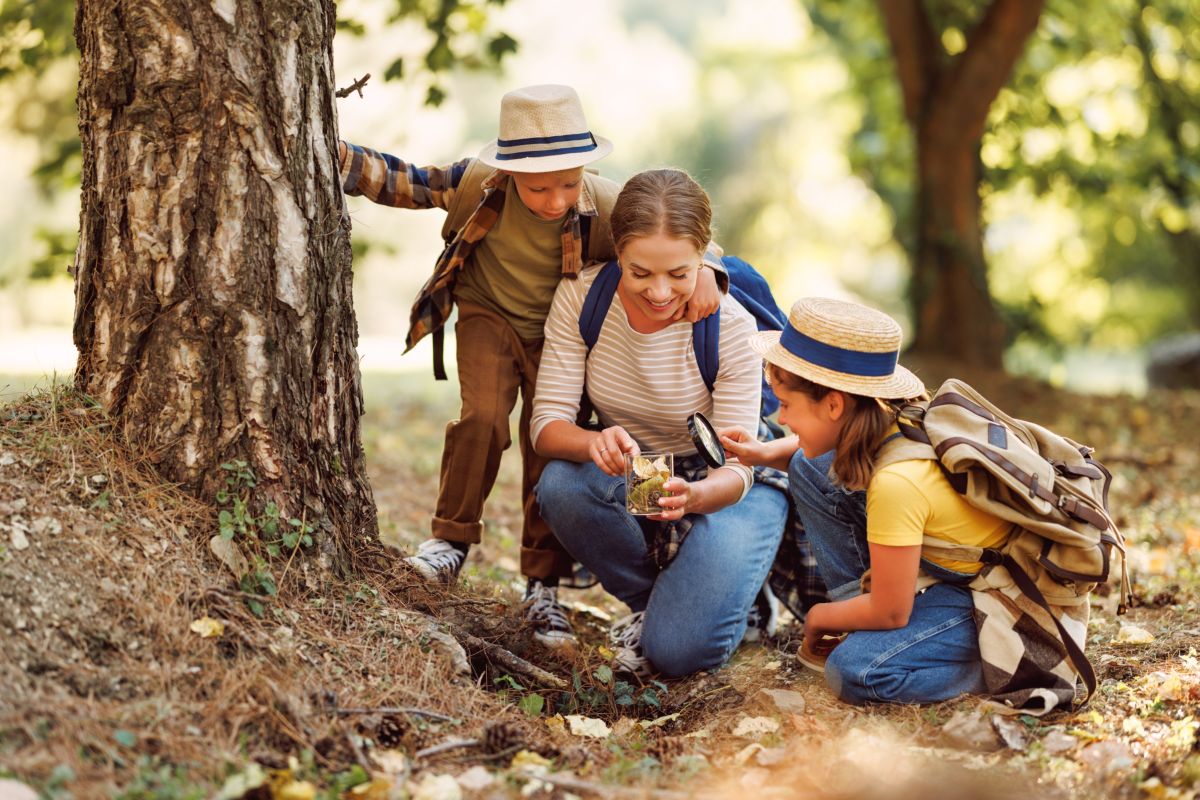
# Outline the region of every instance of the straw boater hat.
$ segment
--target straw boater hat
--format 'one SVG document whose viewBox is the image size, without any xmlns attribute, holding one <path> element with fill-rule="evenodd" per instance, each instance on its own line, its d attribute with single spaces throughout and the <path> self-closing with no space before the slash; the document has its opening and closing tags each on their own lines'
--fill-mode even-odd
<svg viewBox="0 0 1200 800">
<path fill-rule="evenodd" d="M 760 332 L 751 339 L 752 347 L 770 363 L 821 385 L 859 395 L 888 399 L 915 397 L 926 391 L 922 381 L 907 369 L 897 363 L 902 339 L 901 329 L 893 319 L 884 313 L 859 304 L 830 298 L 810 297 L 796 301 L 790 312 L 788 326 L 781 332 Z"/>
<path fill-rule="evenodd" d="M 611 152 L 613 146 L 609 140 L 594 135 L 588 127 L 578 95 L 572 87 L 557 85 L 537 85 L 511 91 L 502 97 L 500 113 L 499 137 L 480 152 L 479 159 L 487 165 L 512 172 L 531 173 L 549 172 L 579 167 L 602 158 Z"/>
</svg>

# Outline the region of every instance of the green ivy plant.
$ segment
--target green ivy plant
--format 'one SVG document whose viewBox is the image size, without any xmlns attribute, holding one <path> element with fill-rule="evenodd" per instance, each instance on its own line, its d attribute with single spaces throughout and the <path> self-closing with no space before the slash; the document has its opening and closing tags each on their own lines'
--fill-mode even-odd
<svg viewBox="0 0 1200 800">
<path fill-rule="evenodd" d="M 246 553 L 250 569 L 239 578 L 239 588 L 247 594 L 269 597 L 277 594 L 278 586 L 269 562 L 285 555 L 290 559 L 300 548 L 310 548 L 313 544 L 313 527 L 301 518 L 283 518 L 281 511 L 274 501 L 268 501 L 258 515 L 253 512 L 253 491 L 257 484 L 255 473 L 244 460 L 235 460 L 219 465 L 226 472 L 225 485 L 216 493 L 216 501 L 221 508 L 218 514 L 219 535 L 226 541 L 236 542 Z M 247 605 L 254 614 L 261 617 L 264 609 L 261 601 L 248 598 Z"/>
</svg>

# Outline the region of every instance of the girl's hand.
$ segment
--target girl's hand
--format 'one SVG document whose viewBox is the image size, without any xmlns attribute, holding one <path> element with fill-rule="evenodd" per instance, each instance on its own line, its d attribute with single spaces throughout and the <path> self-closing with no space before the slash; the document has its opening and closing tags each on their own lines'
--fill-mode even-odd
<svg viewBox="0 0 1200 800">
<path fill-rule="evenodd" d="M 664 509 L 660 514 L 647 515 L 649 520 L 668 521 L 678 520 L 687 513 L 688 506 L 692 498 L 691 484 L 683 478 L 676 476 L 663 483 L 663 490 L 669 493 L 660 498 L 657 504 Z"/>
<path fill-rule="evenodd" d="M 685 315 L 690 323 L 707 317 L 713 313 L 719 308 L 721 300 L 721 293 L 718 287 L 714 269 L 702 263 L 699 268 L 695 290 L 686 305 L 677 312 L 676 320 Z"/>
<path fill-rule="evenodd" d="M 828 655 L 828 651 L 832 651 L 833 647 L 830 642 L 826 641 L 827 637 L 841 635 L 842 631 L 831 629 L 823 624 L 823 620 L 832 603 L 821 603 L 813 606 L 805 616 L 804 627 L 804 643 L 807 649 L 817 655 Z"/>
<path fill-rule="evenodd" d="M 620 426 L 613 426 L 598 433 L 589 443 L 588 452 L 594 463 L 609 476 L 620 476 L 624 474 L 624 453 L 631 453 L 635 455 L 640 454 L 640 448 L 635 440 Z"/>
<path fill-rule="evenodd" d="M 754 435 L 739 426 L 718 429 L 718 435 L 727 455 L 735 456 L 743 465 L 756 466 L 769 462 L 769 448 Z"/>
</svg>

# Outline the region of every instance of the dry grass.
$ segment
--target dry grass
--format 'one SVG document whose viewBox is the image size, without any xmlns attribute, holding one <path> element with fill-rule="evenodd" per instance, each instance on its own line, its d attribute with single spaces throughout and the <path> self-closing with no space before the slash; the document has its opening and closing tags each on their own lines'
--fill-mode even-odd
<svg viewBox="0 0 1200 800">
<path fill-rule="evenodd" d="M 1179 797 L 1200 775 L 1190 720 L 1200 698 L 1195 669 L 1196 627 L 1195 555 L 1174 559 L 1172 573 L 1142 578 L 1140 593 L 1156 602 L 1134 610 L 1129 619 L 1156 633 L 1150 646 L 1112 644 L 1120 623 L 1101 600 L 1091 651 L 1105 686 L 1082 712 L 1026 725 L 1025 748 L 976 751 L 945 735 L 948 720 L 978 716 L 979 702 L 966 700 L 919 708 L 851 708 L 834 700 L 819 679 L 794 665 L 795 627 L 774 642 L 741 648 L 727 669 L 671 683 L 660 705 L 621 706 L 613 686 L 598 678 L 605 620 L 622 611 L 598 589 L 569 595 L 583 643 L 574 653 L 550 653 L 533 644 L 513 610 L 516 542 L 520 516 L 515 468 L 507 463 L 489 510 L 489 537 L 473 552 L 465 583 L 449 591 L 415 582 L 384 549 L 368 553 L 354 579 L 333 577 L 312 558 L 296 559 L 261 617 L 251 613 L 232 576 L 207 549 L 217 510 L 156 481 L 147 454 L 130 453 L 116 442 L 102 413 L 68 391 L 56 388 L 0 409 L 0 629 L 5 639 L 0 674 L 0 766 L 52 796 L 184 797 L 205 796 L 252 759 L 275 767 L 302 756 L 307 777 L 326 790 L 357 764 L 378 774 L 384 750 L 406 753 L 415 780 L 480 764 L 508 776 L 511 747 L 457 748 L 416 758 L 418 752 L 452 739 L 500 735 L 552 760 L 560 794 L 740 796 L 744 794 L 858 798 L 1055 796 L 1086 792 L 1126 798 L 1157 785 L 1160 797 Z M 1169 428 L 1145 422 L 1131 435 L 1137 405 L 1079 398 L 1057 409 L 1023 383 L 984 389 L 1019 394 L 1052 421 L 1083 412 L 1127 458 L 1114 502 L 1148 548 L 1186 541 L 1198 518 L 1189 490 L 1148 489 L 1157 482 L 1189 487 L 1196 481 Z M 387 431 L 387 445 L 368 439 L 373 482 L 387 539 L 405 549 L 420 540 L 437 480 L 429 450 L 439 443 L 444 406 L 397 402 L 372 409 L 366 431 Z M 427 617 L 524 657 L 572 684 L 566 691 L 513 683 L 483 652 L 469 652 L 470 673 L 460 675 Z M 581 739 L 547 720 L 555 709 L 605 719 L 614 731 L 607 740 Z M 1200 419 L 1194 396 L 1157 399 L 1148 412 Z M 224 622 L 224 635 L 204 640 L 188 627 L 204 615 Z M 413 707 L 452 718 L 450 723 L 416 713 L 338 713 L 338 709 Z M 735 733 L 747 716 L 771 719 L 778 729 L 755 735 Z M 1055 755 L 1045 745 L 1054 731 L 1073 736 L 1073 748 Z M 784 711 L 763 689 L 795 691 L 798 706 Z M 483 795 L 516 795 L 524 780 L 494 783 Z M 529 716 L 516 705 L 537 693 L 545 707 L 541 716 Z M 673 714 L 679 717 L 646 730 L 634 722 Z M 20 525 L 30 546 L 16 550 L 9 536 Z M 180 780 L 168 794 L 168 778 L 145 777 L 164 768 Z M 159 786 L 159 794 L 133 792 L 138 783 Z"/>
</svg>

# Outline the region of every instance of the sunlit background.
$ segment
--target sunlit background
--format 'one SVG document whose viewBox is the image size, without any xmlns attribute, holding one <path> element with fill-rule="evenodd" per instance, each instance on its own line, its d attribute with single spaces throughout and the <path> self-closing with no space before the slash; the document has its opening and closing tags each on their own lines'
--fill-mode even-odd
<svg viewBox="0 0 1200 800">
<path fill-rule="evenodd" d="M 454 43 L 464 53 L 502 30 L 519 44 L 498 73 L 457 68 L 435 80 L 447 99 L 437 108 L 425 103 L 433 78 L 415 66 L 429 49 L 430 35 L 418 20 L 392 21 L 396 0 L 344 0 L 337 12 L 353 25 L 338 30 L 334 53 L 339 86 L 371 72 L 364 91 L 337 101 L 341 137 L 424 164 L 443 164 L 474 153 L 495 136 L 500 96 L 508 89 L 534 83 L 566 83 L 578 88 L 593 130 L 615 142 L 614 154 L 595 166 L 619 182 L 642 168 L 684 166 L 705 185 L 714 200 L 718 241 L 767 275 L 782 306 L 810 293 L 860 298 L 907 320 L 904 214 L 911 204 L 911 145 L 874 4 L 787 0 L 615 0 L 603 3 L 509 0 Z M 1199 263 L 1189 263 L 1178 239 L 1196 240 L 1200 226 L 1200 165 L 1185 158 L 1200 151 L 1200 122 L 1194 112 L 1167 133 L 1147 82 L 1146 51 L 1157 76 L 1188 102 L 1200 96 L 1200 26 L 1134 2 L 1101 4 L 1105 17 L 1049 7 L 1010 84 L 994 104 L 981 152 L 990 289 L 1012 331 L 1005 366 L 1080 390 L 1143 392 L 1145 348 L 1164 336 L 1194 328 Z M 73 128 L 74 62 L 63 59 L 0 83 L 0 264 L 0 393 L 9 394 L 74 368 L 70 263 L 78 217 L 78 149 L 57 143 Z M 364 372 L 429 371 L 428 343 L 402 357 L 410 304 L 440 251 L 441 212 L 404 212 L 350 197 L 355 249 L 356 307 Z M 965 47 L 965 33 L 951 24 L 940 43 L 951 56 Z M 1126 24 L 1132 14 L 1151 38 L 1140 45 Z M 398 57 L 407 65 L 399 80 L 383 80 Z M 1195 23 L 1196 2 L 1184 2 L 1184 20 Z"/>
</svg>

